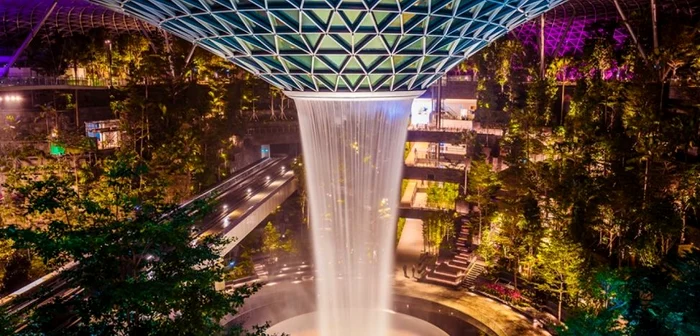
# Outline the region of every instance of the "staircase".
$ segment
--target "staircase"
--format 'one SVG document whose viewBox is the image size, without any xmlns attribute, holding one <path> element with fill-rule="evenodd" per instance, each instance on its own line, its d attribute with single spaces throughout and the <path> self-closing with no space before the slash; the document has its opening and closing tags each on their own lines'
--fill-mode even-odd
<svg viewBox="0 0 700 336">
<path fill-rule="evenodd" d="M 470 268 L 465 275 L 461 284 L 460 283 L 460 287 L 464 289 L 468 289 L 472 288 L 475 284 L 477 279 L 485 270 L 485 266 L 482 261 L 478 260 L 475 258 Z"/>
<path fill-rule="evenodd" d="M 423 279 L 428 282 L 459 288 L 464 281 L 465 277 L 473 267 L 473 265 L 476 261 L 469 248 L 471 244 L 469 239 L 470 233 L 466 225 L 462 225 L 456 243 L 456 254 L 449 260 L 439 263 L 435 263 L 431 269 L 427 273 Z"/>
<path fill-rule="evenodd" d="M 435 265 L 431 271 L 425 276 L 425 281 L 437 284 L 457 287 L 462 281 L 464 271 L 450 266 L 449 262 L 443 262 Z"/>
</svg>

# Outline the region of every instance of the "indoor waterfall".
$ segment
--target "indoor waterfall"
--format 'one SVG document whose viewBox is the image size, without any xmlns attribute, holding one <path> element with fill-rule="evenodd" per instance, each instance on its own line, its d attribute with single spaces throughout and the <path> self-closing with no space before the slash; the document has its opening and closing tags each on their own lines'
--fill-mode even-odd
<svg viewBox="0 0 700 336">
<path fill-rule="evenodd" d="M 299 114 L 305 168 L 307 179 L 315 259 L 319 334 L 325 336 L 350 335 L 387 335 L 390 327 L 387 311 L 391 304 L 391 283 L 393 275 L 395 232 L 404 147 L 412 101 L 420 92 L 393 92 L 377 97 L 370 94 L 344 94 L 340 97 L 327 96 L 317 97 L 312 94 L 292 93 Z"/>
</svg>

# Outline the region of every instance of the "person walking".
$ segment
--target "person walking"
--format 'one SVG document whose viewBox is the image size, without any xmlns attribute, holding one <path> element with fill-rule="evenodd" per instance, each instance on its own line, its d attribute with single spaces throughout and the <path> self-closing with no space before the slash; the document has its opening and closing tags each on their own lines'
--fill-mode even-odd
<svg viewBox="0 0 700 336">
<path fill-rule="evenodd" d="M 414 265 L 416 264 L 412 265 L 412 277 L 415 278 L 416 266 Z"/>
<path fill-rule="evenodd" d="M 404 263 L 403 268 L 404 275 L 407 279 L 408 278 L 407 271 L 407 265 L 405 264 Z"/>
</svg>

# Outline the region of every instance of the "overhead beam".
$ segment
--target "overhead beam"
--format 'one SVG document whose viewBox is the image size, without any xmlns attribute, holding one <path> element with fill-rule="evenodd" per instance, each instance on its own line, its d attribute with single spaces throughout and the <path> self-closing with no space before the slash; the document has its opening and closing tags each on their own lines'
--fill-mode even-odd
<svg viewBox="0 0 700 336">
<path fill-rule="evenodd" d="M 192 47 L 186 58 L 185 62 L 185 66 L 183 67 L 187 67 L 189 64 L 192 58 L 197 47 L 197 44 L 193 42 Z"/>
<path fill-rule="evenodd" d="M 49 8 L 40 21 L 36 24 L 32 30 L 20 46 L 14 53 L 5 66 L 0 70 L 0 78 L 5 78 L 9 74 L 9 70 L 19 57 L 24 50 L 38 33 L 41 28 L 53 11 L 57 5 L 58 0 L 54 0 L 53 4 Z"/>
<path fill-rule="evenodd" d="M 619 0 L 613 0 L 613 1 L 622 21 L 627 29 L 630 35 L 630 36 L 637 47 L 640 53 L 640 54 L 644 60 L 648 60 L 645 52 L 638 40 L 637 37 L 628 21 L 626 16 L 622 10 L 622 9 L 619 3 Z"/>
<path fill-rule="evenodd" d="M 181 78 L 185 75 L 187 68 L 191 62 L 192 59 L 195 51 L 197 47 L 197 43 L 193 43 L 191 48 L 185 60 L 185 63 L 179 75 L 179 78 Z"/>
<path fill-rule="evenodd" d="M 136 25 L 139 30 L 141 33 L 146 39 L 150 46 L 153 52 L 157 54 L 158 53 L 158 49 L 154 42 L 153 41 L 148 30 L 143 27 L 139 20 L 136 20 Z"/>
<path fill-rule="evenodd" d="M 545 14 L 540 15 L 539 35 L 540 69 L 540 79 L 544 79 L 546 67 L 545 62 Z"/>
<path fill-rule="evenodd" d="M 563 45 L 567 38 L 573 23 L 576 13 L 576 9 L 574 6 L 573 11 L 573 13 L 570 18 L 564 31 L 558 42 L 552 55 L 553 57 L 557 57 L 561 48 L 562 44 Z"/>
<path fill-rule="evenodd" d="M 654 53 L 658 53 L 659 44 L 658 40 L 657 23 L 657 13 L 656 0 L 650 0 L 651 2 L 652 27 L 653 35 L 653 43 Z"/>
</svg>

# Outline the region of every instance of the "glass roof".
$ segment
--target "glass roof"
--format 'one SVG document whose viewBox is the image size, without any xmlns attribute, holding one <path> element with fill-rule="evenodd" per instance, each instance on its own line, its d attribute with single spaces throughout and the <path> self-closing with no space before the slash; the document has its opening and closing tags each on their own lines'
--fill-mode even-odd
<svg viewBox="0 0 700 336">
<path fill-rule="evenodd" d="M 558 5 L 565 0 L 205 0 L 93 0 L 116 10 L 131 14 L 198 45 L 232 62 L 278 87 L 294 91 L 397 91 L 425 89 L 450 69 L 494 40 L 511 31 L 525 22 Z"/>
<path fill-rule="evenodd" d="M 103 6 L 92 4 L 83 0 L 58 0 L 56 7 L 45 23 L 43 31 L 49 30 L 63 34 L 84 33 L 93 28 L 104 28 L 111 31 L 128 32 L 139 32 L 139 26 L 149 27 L 136 19 L 109 9 Z M 10 38 L 17 37 L 22 38 L 44 15 L 54 2 L 50 0 L 0 0 L 0 38 Z"/>
<path fill-rule="evenodd" d="M 559 56 L 575 54 L 582 52 L 586 38 L 589 37 L 591 24 L 604 20 L 619 20 L 619 15 L 612 0 L 569 0 L 545 14 L 545 50 L 548 56 Z M 693 16 L 700 10 L 700 0 L 657 0 L 658 15 L 670 15 L 681 13 Z M 532 21 L 524 24 L 514 31 L 515 36 L 526 44 L 537 47 L 539 32 L 539 22 Z M 650 10 L 650 0 L 618 0 L 621 8 L 630 21 L 636 12 L 643 14 Z M 624 28 L 618 28 L 613 35 L 618 42 L 622 42 L 626 39 L 628 34 Z"/>
<path fill-rule="evenodd" d="M 138 33 L 142 29 L 163 29 L 194 42 L 285 89 L 329 91 L 342 90 L 400 90 L 424 88 L 453 66 L 503 34 L 511 32 L 526 43 L 536 45 L 538 37 L 539 22 L 527 21 L 552 7 L 545 15 L 545 50 L 550 55 L 562 55 L 580 52 L 588 34 L 587 27 L 594 21 L 619 18 L 613 0 L 323 0 L 93 0 L 97 5 L 84 0 L 58 0 L 57 5 L 41 31 L 65 34 L 84 33 L 93 28 L 104 28 L 110 31 Z M 0 39 L 5 41 L 0 47 L 17 44 L 52 5 L 52 0 L 2 0 L 0 4 Z M 660 13 L 683 12 L 693 14 L 700 8 L 698 0 L 656 0 Z M 619 0 L 622 9 L 628 13 L 648 10 L 650 0 Z M 626 39 L 626 31 L 618 29 L 616 39 Z"/>
</svg>

